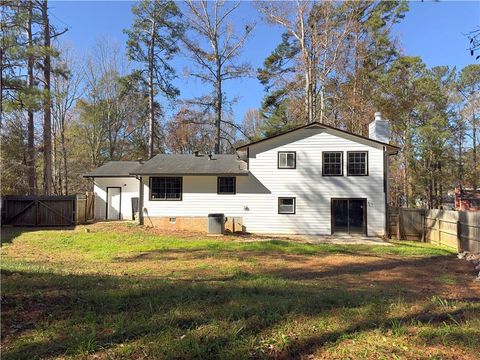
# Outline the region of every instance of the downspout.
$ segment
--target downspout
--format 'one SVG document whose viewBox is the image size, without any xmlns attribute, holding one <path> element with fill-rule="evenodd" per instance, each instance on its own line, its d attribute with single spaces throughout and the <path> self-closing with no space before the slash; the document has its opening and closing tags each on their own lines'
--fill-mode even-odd
<svg viewBox="0 0 480 360">
<path fill-rule="evenodd" d="M 142 176 L 135 175 L 136 179 L 139 180 L 139 225 L 144 225 L 144 216 L 143 212 L 144 202 L 144 197 L 143 180 Z"/>
</svg>

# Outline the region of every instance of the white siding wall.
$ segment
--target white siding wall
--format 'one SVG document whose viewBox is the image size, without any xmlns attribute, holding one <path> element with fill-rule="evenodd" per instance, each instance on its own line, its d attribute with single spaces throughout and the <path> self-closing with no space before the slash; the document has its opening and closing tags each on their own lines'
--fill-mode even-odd
<svg viewBox="0 0 480 360">
<path fill-rule="evenodd" d="M 383 235 L 385 224 L 385 211 L 383 181 L 383 149 L 360 143 L 356 140 L 336 136 L 319 129 L 305 129 L 279 137 L 267 142 L 260 143 L 250 149 L 250 170 L 272 193 L 268 201 L 260 202 L 251 209 L 252 214 L 270 214 L 267 221 L 262 221 L 261 217 L 249 217 L 247 226 L 251 231 L 272 232 L 292 233 L 331 234 L 331 198 L 367 198 L 367 225 L 369 235 Z M 347 176 L 347 151 L 363 151 L 368 151 L 369 176 Z M 344 176 L 322 176 L 322 151 L 343 151 Z M 296 151 L 296 169 L 277 169 L 277 151 Z M 296 215 L 277 214 L 277 197 L 296 197 Z"/>
<path fill-rule="evenodd" d="M 95 178 L 94 181 L 95 203 L 95 219 L 100 220 L 105 220 L 106 216 L 107 187 L 121 187 L 121 218 L 127 220 L 132 219 L 131 197 L 138 197 L 139 191 L 139 182 L 136 178 L 129 177 L 121 178 L 117 177 L 115 178 Z"/>
<path fill-rule="evenodd" d="M 148 177 L 144 178 L 145 199 L 144 204 L 149 216 L 205 216 L 209 213 L 224 213 L 228 216 L 242 216 L 247 231 L 261 233 L 286 233 L 331 234 L 331 198 L 367 198 L 368 235 L 384 235 L 385 213 L 383 178 L 383 146 L 373 147 L 366 142 L 360 143 L 347 135 L 340 137 L 330 134 L 328 130 L 314 129 L 304 129 L 250 146 L 250 176 L 237 176 L 237 195 L 217 195 L 217 180 L 215 176 L 183 176 L 183 201 L 149 201 Z M 346 151 L 368 150 L 369 176 L 346 177 Z M 344 151 L 344 177 L 322 177 L 322 151 Z M 296 169 L 277 169 L 277 151 L 296 151 Z M 296 214 L 278 214 L 278 197 L 296 197 Z"/>
<path fill-rule="evenodd" d="M 210 213 L 224 213 L 227 217 L 238 216 L 244 217 L 249 215 L 249 211 L 243 208 L 255 202 L 263 202 L 266 196 L 260 192 L 268 192 L 251 176 L 237 176 L 236 181 L 236 188 L 237 194 L 233 195 L 217 195 L 217 176 L 183 176 L 183 195 L 181 201 L 166 201 L 156 200 L 150 201 L 149 177 L 144 177 L 144 187 L 145 193 L 144 206 L 147 210 L 149 216 L 167 216 L 171 217 L 190 216 L 206 216 Z"/>
</svg>

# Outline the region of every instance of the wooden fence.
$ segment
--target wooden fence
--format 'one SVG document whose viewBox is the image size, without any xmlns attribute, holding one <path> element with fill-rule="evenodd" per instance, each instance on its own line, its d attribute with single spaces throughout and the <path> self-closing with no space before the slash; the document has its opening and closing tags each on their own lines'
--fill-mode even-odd
<svg viewBox="0 0 480 360">
<path fill-rule="evenodd" d="M 76 201 L 76 220 L 77 224 L 86 223 L 90 221 L 93 221 L 94 217 L 94 208 L 95 192 L 88 192 L 85 194 L 77 194 Z"/>
<path fill-rule="evenodd" d="M 22 226 L 71 226 L 87 222 L 93 220 L 94 198 L 93 193 L 88 193 L 84 195 L 58 196 L 4 196 L 1 200 L 1 220 L 2 225 Z"/>
<path fill-rule="evenodd" d="M 432 210 L 399 208 L 401 209 L 389 209 L 389 236 L 405 240 L 423 241 L 455 248 L 460 251 L 480 252 L 480 212 L 453 211 L 430 209 Z"/>
</svg>

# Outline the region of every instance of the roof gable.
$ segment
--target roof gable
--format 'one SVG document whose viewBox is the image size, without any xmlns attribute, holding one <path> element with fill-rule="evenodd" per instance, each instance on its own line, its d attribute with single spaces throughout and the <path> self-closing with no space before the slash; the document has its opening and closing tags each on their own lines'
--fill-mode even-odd
<svg viewBox="0 0 480 360">
<path fill-rule="evenodd" d="M 362 143 L 368 143 L 375 147 L 381 146 L 385 146 L 387 150 L 391 152 L 397 152 L 400 148 L 391 144 L 385 143 L 343 130 L 330 126 L 318 122 L 314 122 L 290 130 L 279 134 L 275 135 L 237 147 L 237 150 L 240 150 L 256 144 L 268 141 L 272 139 L 280 137 L 284 135 L 293 133 L 303 129 L 324 129 L 335 135 L 355 141 Z"/>
</svg>

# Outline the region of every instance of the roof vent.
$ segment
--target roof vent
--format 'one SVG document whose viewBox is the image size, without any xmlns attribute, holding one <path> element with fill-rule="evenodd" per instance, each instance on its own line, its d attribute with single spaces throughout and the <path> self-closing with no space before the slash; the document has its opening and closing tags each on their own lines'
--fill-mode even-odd
<svg viewBox="0 0 480 360">
<path fill-rule="evenodd" d="M 199 152 L 200 154 L 199 150 L 195 150 L 194 153 L 195 157 L 199 157 Z"/>
<path fill-rule="evenodd" d="M 143 164 L 144 163 L 143 159 L 139 158 L 138 160 L 137 158 L 137 162 L 140 164 Z"/>
<path fill-rule="evenodd" d="M 212 160 L 212 158 L 213 154 L 211 153 L 209 154 L 208 155 L 208 160 Z"/>
<path fill-rule="evenodd" d="M 382 142 L 387 143 L 389 142 L 390 134 L 389 121 L 382 119 L 382 116 L 380 112 L 375 112 L 375 120 L 369 124 L 369 137 L 370 139 Z"/>
</svg>

